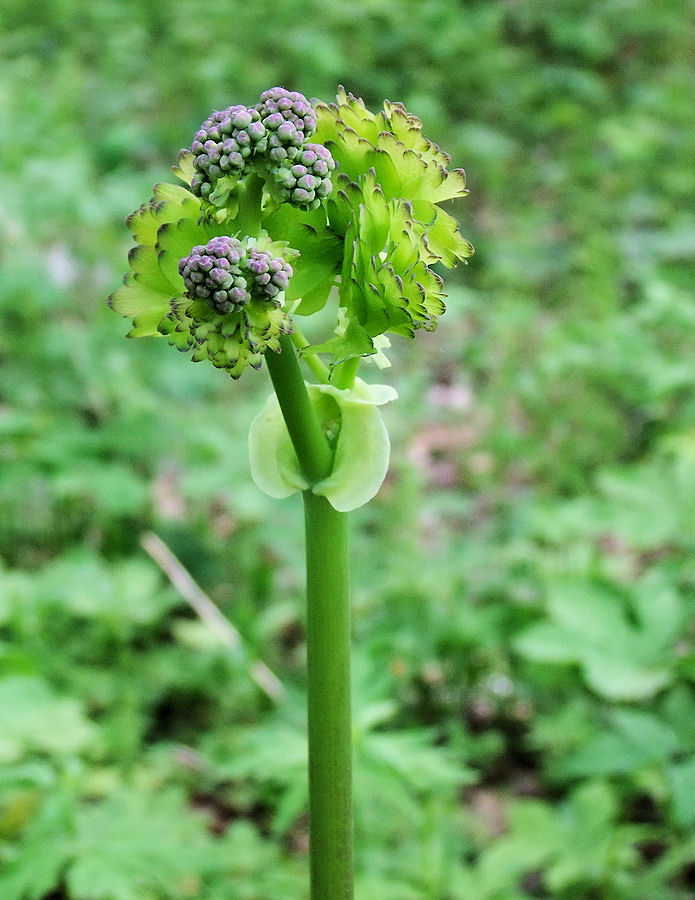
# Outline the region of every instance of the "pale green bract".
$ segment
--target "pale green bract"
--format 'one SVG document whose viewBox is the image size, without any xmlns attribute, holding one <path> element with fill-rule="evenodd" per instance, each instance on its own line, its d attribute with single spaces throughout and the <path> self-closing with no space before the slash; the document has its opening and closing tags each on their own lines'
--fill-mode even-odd
<svg viewBox="0 0 695 900">
<path fill-rule="evenodd" d="M 311 486 L 302 474 L 275 393 L 270 396 L 252 423 L 249 432 L 249 457 L 252 478 L 259 489 L 275 499 L 286 498 L 298 491 L 310 488 L 314 493 L 325 497 L 337 511 L 346 512 L 364 505 L 378 492 L 388 469 L 390 450 L 389 436 L 378 407 L 398 397 L 392 386 L 368 384 L 357 378 L 352 389 L 340 389 L 330 384 L 307 384 L 310 400 L 328 436 L 336 432 L 334 466 L 327 478 Z"/>
</svg>

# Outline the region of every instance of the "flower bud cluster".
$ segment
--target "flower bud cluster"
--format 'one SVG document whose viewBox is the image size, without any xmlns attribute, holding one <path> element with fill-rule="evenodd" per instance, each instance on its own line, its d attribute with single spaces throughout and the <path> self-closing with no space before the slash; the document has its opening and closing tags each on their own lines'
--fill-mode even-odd
<svg viewBox="0 0 695 900">
<path fill-rule="evenodd" d="M 269 350 L 280 352 L 279 337 L 292 332 L 292 323 L 284 308 L 269 303 L 257 303 L 253 300 L 236 312 L 224 315 L 200 301 L 180 297 L 172 300 L 169 311 L 158 324 L 158 332 L 166 337 L 170 344 L 183 352 L 192 351 L 192 359 L 196 362 L 208 360 L 216 367 L 225 370 L 236 380 L 248 366 L 260 370 L 265 352 Z"/>
<path fill-rule="evenodd" d="M 194 156 L 194 166 L 195 174 L 191 183 L 191 188 L 196 195 L 206 198 L 210 195 L 216 182 L 225 175 L 242 175 L 253 154 L 262 154 L 267 149 L 267 130 L 260 120 L 260 113 L 255 109 L 250 109 L 242 105 L 233 105 L 223 111 L 213 112 L 196 133 L 191 149 Z"/>
<path fill-rule="evenodd" d="M 210 308 L 221 314 L 239 311 L 253 299 L 270 302 L 275 306 L 279 305 L 278 295 L 287 288 L 293 273 L 292 267 L 281 257 L 272 257 L 269 252 L 252 247 L 249 251 L 243 242 L 233 237 L 220 236 L 212 238 L 207 244 L 194 246 L 189 255 L 179 260 L 178 269 L 186 288 L 186 295 L 192 300 L 201 300 Z"/>
<path fill-rule="evenodd" d="M 300 93 L 275 87 L 262 93 L 255 107 L 231 106 L 225 110 L 213 112 L 196 133 L 191 149 L 194 173 L 190 185 L 192 192 L 204 200 L 210 199 L 220 205 L 238 180 L 250 172 L 253 165 L 271 183 L 272 191 L 281 202 L 289 202 L 304 209 L 316 208 L 332 191 L 330 175 L 335 164 L 329 151 L 321 145 L 308 143 L 316 128 L 315 112 L 309 101 Z M 224 189 L 219 194 L 214 195 L 219 182 Z"/>
<path fill-rule="evenodd" d="M 293 274 L 293 268 L 281 257 L 272 258 L 267 251 L 258 250 L 254 248 L 250 252 L 247 264 L 247 269 L 251 276 L 251 288 L 253 295 L 259 299 L 274 300 L 279 294 L 287 289 L 289 281 Z"/>
<path fill-rule="evenodd" d="M 308 100 L 300 92 L 290 92 L 280 87 L 274 87 L 262 93 L 255 108 L 269 134 L 269 145 L 270 149 L 282 147 L 301 147 L 312 136 L 316 129 L 316 121 L 314 111 Z"/>
<path fill-rule="evenodd" d="M 311 209 L 317 207 L 323 199 L 330 195 L 332 188 L 330 176 L 335 167 L 335 163 L 328 149 L 318 144 L 309 143 L 295 153 L 283 149 L 284 157 L 280 157 L 278 163 L 270 168 L 274 179 L 283 199 L 305 209 Z M 278 156 L 272 157 L 275 151 L 271 151 L 271 157 L 278 160 Z"/>
<path fill-rule="evenodd" d="M 222 313 L 238 310 L 250 300 L 250 295 L 244 275 L 244 249 L 241 241 L 233 237 L 222 236 L 211 239 L 206 245 L 196 245 L 189 255 L 180 259 L 178 266 L 178 270 L 184 281 L 187 295 L 192 299 L 201 299 L 210 307 Z"/>
</svg>

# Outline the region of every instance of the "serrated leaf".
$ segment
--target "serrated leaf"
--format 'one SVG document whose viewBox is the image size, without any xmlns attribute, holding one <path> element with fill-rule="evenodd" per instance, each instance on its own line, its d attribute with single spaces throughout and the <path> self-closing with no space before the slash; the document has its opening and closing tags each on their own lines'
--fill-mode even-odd
<svg viewBox="0 0 695 900">
<path fill-rule="evenodd" d="M 194 155 L 189 149 L 182 149 L 179 154 L 177 164 L 171 168 L 175 175 L 188 186 L 190 186 L 194 173 Z"/>
<path fill-rule="evenodd" d="M 131 272 L 124 280 L 124 284 L 110 295 L 108 302 L 112 309 L 124 316 L 135 320 L 135 325 L 131 332 L 131 336 L 159 336 L 158 325 L 163 316 L 169 311 L 169 295 L 165 292 L 157 291 L 137 282 Z"/>
<path fill-rule="evenodd" d="M 163 274 L 160 268 L 157 251 L 154 245 L 139 245 L 131 249 L 128 259 L 133 273 L 133 278 L 136 283 L 155 292 L 162 294 L 171 294 L 172 287 Z"/>
<path fill-rule="evenodd" d="M 429 255 L 425 255 L 425 261 L 430 262 L 440 261 L 444 265 L 451 269 L 460 261 L 464 261 L 473 254 L 473 246 L 460 233 L 458 223 L 455 219 L 443 210 L 437 207 L 435 211 L 435 217 L 432 223 L 424 225 L 424 234 L 423 239 Z"/>
<path fill-rule="evenodd" d="M 148 203 L 143 205 L 128 217 L 127 223 L 137 242 L 141 244 L 154 245 L 158 228 L 164 223 L 184 218 L 197 219 L 200 213 L 200 202 L 187 190 L 178 185 L 162 183 L 153 186 L 153 197 Z"/>
<path fill-rule="evenodd" d="M 76 900 L 141 900 L 149 896 L 183 900 L 188 895 L 205 858 L 210 840 L 202 820 L 192 815 L 179 792 L 172 790 L 151 795 L 129 790 L 123 790 L 102 803 L 82 807 L 77 814 L 73 862 L 68 871 L 66 880 L 71 896 Z"/>
<path fill-rule="evenodd" d="M 185 288 L 182 278 L 178 271 L 178 263 L 181 258 L 189 255 L 193 247 L 200 244 L 205 244 L 220 231 L 209 224 L 195 222 L 189 219 L 180 219 L 176 221 L 164 223 L 157 231 L 155 249 L 160 269 L 169 286 L 170 294 L 174 296 L 182 294 Z"/>
</svg>

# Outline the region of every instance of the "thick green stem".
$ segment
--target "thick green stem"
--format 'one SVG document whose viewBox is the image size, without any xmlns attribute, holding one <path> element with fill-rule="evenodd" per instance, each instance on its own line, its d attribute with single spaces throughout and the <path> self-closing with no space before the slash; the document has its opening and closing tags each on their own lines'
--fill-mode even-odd
<svg viewBox="0 0 695 900">
<path fill-rule="evenodd" d="M 310 826 L 311 900 L 350 900 L 353 896 L 352 805 L 351 796 L 350 625 L 347 515 L 336 511 L 326 499 L 307 490 L 303 493 L 306 532 L 308 697 Z M 332 468 L 333 456 L 310 402 L 291 340 L 283 336 L 280 354 L 266 353 L 266 360 L 286 424 L 303 473 L 312 485 L 326 476 Z"/>
<path fill-rule="evenodd" d="M 353 895 L 352 807 L 351 794 L 350 623 L 347 514 L 336 511 L 325 498 L 304 491 L 306 540 L 307 586 L 308 722 L 309 742 L 310 835 L 312 900 L 351 900 Z"/>
<path fill-rule="evenodd" d="M 277 354 L 269 350 L 265 356 L 271 378 L 302 472 L 309 482 L 313 484 L 326 477 L 331 471 L 333 460 L 333 454 L 327 442 L 310 402 L 293 345 L 289 336 L 282 336 L 280 340 L 281 352 Z"/>
<path fill-rule="evenodd" d="M 262 208 L 263 180 L 253 172 L 239 188 L 237 193 L 239 206 L 236 224 L 239 234 L 256 238 L 259 234 L 261 226 Z"/>
</svg>

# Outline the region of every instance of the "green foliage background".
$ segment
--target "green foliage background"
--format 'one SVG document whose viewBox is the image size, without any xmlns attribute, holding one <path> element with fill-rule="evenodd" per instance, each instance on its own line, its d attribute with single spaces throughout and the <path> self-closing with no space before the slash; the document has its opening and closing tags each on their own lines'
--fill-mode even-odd
<svg viewBox="0 0 695 900">
<path fill-rule="evenodd" d="M 387 413 L 394 443 L 391 475 L 376 501 L 353 518 L 358 896 L 363 900 L 516 900 L 520 898 L 689 898 L 695 896 L 695 239 L 694 21 L 692 0 L 563 2 L 408 0 L 257 2 L 122 0 L 4 0 L 0 13 L 0 896 L 5 900 L 165 900 L 306 897 L 301 520 L 299 501 L 270 502 L 249 481 L 245 444 L 248 423 L 269 389 L 266 376 L 249 373 L 237 384 L 155 342 L 125 342 L 126 326 L 102 302 L 121 276 L 128 243 L 123 217 L 145 200 L 210 109 L 252 100 L 274 83 L 329 100 L 340 81 L 375 109 L 384 97 L 405 102 L 469 176 L 470 198 L 458 209 L 477 256 L 449 281 L 450 307 L 438 333 L 399 344 L 386 377 L 402 395 Z M 138 538 L 151 529 L 160 535 L 243 635 L 244 648 L 231 652 L 201 623 L 142 549 Z M 272 704 L 249 677 L 255 658 L 262 658 L 283 681 L 285 698 Z"/>
</svg>

